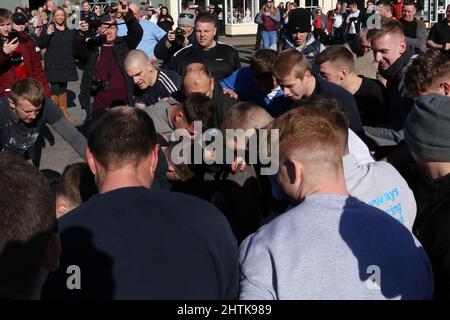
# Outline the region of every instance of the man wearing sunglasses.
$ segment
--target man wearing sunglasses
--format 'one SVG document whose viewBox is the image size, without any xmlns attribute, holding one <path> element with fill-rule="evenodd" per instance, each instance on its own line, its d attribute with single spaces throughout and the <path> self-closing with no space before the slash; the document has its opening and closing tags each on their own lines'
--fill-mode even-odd
<svg viewBox="0 0 450 320">
<path fill-rule="evenodd" d="M 195 21 L 195 14 L 187 11 L 179 14 L 177 23 L 178 27 L 173 31 L 169 31 L 157 44 L 154 50 L 154 55 L 159 59 L 163 60 L 162 68 L 167 70 L 170 66 L 171 59 L 176 52 L 181 49 L 189 45 L 193 44 L 195 37 L 194 31 Z"/>
<path fill-rule="evenodd" d="M 217 30 L 214 19 L 209 13 L 202 13 L 197 16 L 195 24 L 195 33 L 196 41 L 191 45 L 187 46 L 175 53 L 171 65 L 172 69 L 181 75 L 188 65 L 192 63 L 201 63 L 207 66 L 216 81 L 220 81 L 229 76 L 236 70 L 240 68 L 240 62 L 238 52 L 233 46 L 218 42 L 214 40 Z"/>
</svg>

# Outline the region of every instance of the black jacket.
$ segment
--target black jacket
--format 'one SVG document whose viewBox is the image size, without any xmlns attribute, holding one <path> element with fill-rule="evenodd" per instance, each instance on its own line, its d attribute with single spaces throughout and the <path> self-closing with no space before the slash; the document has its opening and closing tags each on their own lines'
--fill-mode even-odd
<svg viewBox="0 0 450 320">
<path fill-rule="evenodd" d="M 435 291 L 434 295 L 435 299 L 450 299 L 450 174 L 436 180 L 432 181 L 423 176 L 414 190 L 417 204 L 417 213 L 413 229 L 414 233 L 425 249 L 429 257 L 433 269 L 435 280 Z"/>
<path fill-rule="evenodd" d="M 52 83 L 74 81 L 78 80 L 78 77 L 76 69 L 76 62 L 74 56 L 74 48 L 76 32 L 75 30 L 65 27 L 65 31 L 60 31 L 55 28 L 55 31 L 53 35 L 47 35 L 47 26 L 43 28 L 38 40 L 38 46 L 42 49 L 47 48 L 45 56 L 45 62 L 44 69 L 49 82 Z"/>
<path fill-rule="evenodd" d="M 154 55 L 159 59 L 163 60 L 163 64 L 162 64 L 161 68 L 165 69 L 169 69 L 171 60 L 174 54 L 179 50 L 183 48 L 182 44 L 174 43 L 169 43 L 167 40 L 167 34 L 160 40 L 159 40 L 154 50 Z M 195 40 L 195 34 L 193 31 L 188 38 L 188 45 L 193 44 Z"/>
<path fill-rule="evenodd" d="M 129 51 L 135 49 L 141 40 L 143 35 L 143 30 L 138 21 L 133 15 L 132 11 L 130 9 L 124 18 L 128 31 L 127 36 L 119 37 L 114 41 L 113 48 L 113 52 L 121 70 L 125 80 L 128 100 L 129 105 L 133 105 L 133 90 L 134 84 L 132 79 L 127 74 L 125 70 L 124 63 L 125 58 Z M 101 46 L 101 42 L 93 39 L 87 41 L 84 35 L 77 34 L 76 57 L 86 63 L 81 82 L 79 99 L 82 109 L 90 110 L 90 89 L 94 75 L 95 65 L 97 64 L 98 50 L 99 46 Z"/>
</svg>

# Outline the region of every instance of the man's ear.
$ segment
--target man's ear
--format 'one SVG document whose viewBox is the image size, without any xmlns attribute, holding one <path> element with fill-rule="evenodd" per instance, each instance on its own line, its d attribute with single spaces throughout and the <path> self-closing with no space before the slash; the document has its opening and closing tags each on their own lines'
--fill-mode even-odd
<svg viewBox="0 0 450 320">
<path fill-rule="evenodd" d="M 289 182 L 292 184 L 295 184 L 301 181 L 302 177 L 303 167 L 301 163 L 296 160 L 291 159 L 287 159 L 286 162 L 287 169 L 287 173 L 289 178 Z"/>
<path fill-rule="evenodd" d="M 61 243 L 59 235 L 56 233 L 52 233 L 49 237 L 47 244 L 46 252 L 44 262 L 44 268 L 50 271 L 55 271 L 58 269 L 60 261 L 61 249 Z"/>
<path fill-rule="evenodd" d="M 153 150 L 151 151 L 150 156 L 150 162 L 153 174 L 155 172 L 159 159 L 158 155 L 159 149 L 160 148 L 159 144 L 156 144 Z"/>
<path fill-rule="evenodd" d="M 338 72 L 339 78 L 340 80 L 344 80 L 347 76 L 349 72 L 348 71 L 347 67 L 343 66 L 343 68 L 342 66 Z"/>
<path fill-rule="evenodd" d="M 214 37 L 216 35 L 217 31 L 217 27 L 214 27 L 213 31 L 214 30 L 213 34 L 214 32 Z"/>
<path fill-rule="evenodd" d="M 8 102 L 11 109 L 15 109 L 16 107 L 15 103 L 14 102 L 11 98 L 8 98 Z"/>
<path fill-rule="evenodd" d="M 448 82 L 443 82 L 438 86 L 443 89 L 445 97 L 446 96 L 450 96 L 450 83 Z"/>
<path fill-rule="evenodd" d="M 185 117 L 183 111 L 181 111 L 178 107 L 174 118 L 175 122 L 177 122 L 182 121 Z"/>
<path fill-rule="evenodd" d="M 88 164 L 91 171 L 95 176 L 97 172 L 97 170 L 94 157 L 89 147 L 86 147 L 86 155 Z"/>
<path fill-rule="evenodd" d="M 68 203 L 65 198 L 61 196 L 57 196 L 56 199 L 56 214 L 57 218 L 59 218 L 61 217 L 70 210 L 70 207 Z"/>
<path fill-rule="evenodd" d="M 400 49 L 399 50 L 400 54 L 403 54 L 405 52 L 408 45 L 406 39 L 404 38 L 401 43 L 400 45 Z"/>
</svg>

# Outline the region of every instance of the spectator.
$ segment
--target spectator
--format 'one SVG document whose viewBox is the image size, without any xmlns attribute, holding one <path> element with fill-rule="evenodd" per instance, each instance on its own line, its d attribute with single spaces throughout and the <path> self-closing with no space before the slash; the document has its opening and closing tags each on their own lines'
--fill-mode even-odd
<svg viewBox="0 0 450 320">
<path fill-rule="evenodd" d="M 181 88 L 181 77 L 173 71 L 160 69 L 158 70 L 154 68 L 151 61 L 143 51 L 137 49 L 129 52 L 125 59 L 124 65 L 127 73 L 133 80 L 135 87 L 135 99 L 147 105 L 151 105 L 156 104 L 159 100 L 170 97 L 171 94 L 177 91 Z"/>
<path fill-rule="evenodd" d="M 372 139 L 375 144 L 379 146 L 397 146 L 403 139 L 403 130 L 404 122 L 412 106 L 412 100 L 406 96 L 404 89 L 404 77 L 412 56 L 414 52 L 413 48 L 407 45 L 402 29 L 401 23 L 397 20 L 386 18 L 381 20 L 381 24 L 380 29 L 370 29 L 367 37 L 371 39 L 371 44 L 375 59 L 379 65 L 378 69 L 382 77 L 387 80 L 386 91 L 387 93 L 386 100 L 389 106 L 388 121 L 381 127 L 367 127 L 364 129 L 367 136 Z"/>
<path fill-rule="evenodd" d="M 56 194 L 56 216 L 58 219 L 70 211 L 76 208 L 98 192 L 96 186 L 95 177 L 90 170 L 88 164 L 84 162 L 79 162 L 77 163 L 71 164 L 65 167 L 59 182 Z"/>
<path fill-rule="evenodd" d="M 154 53 L 157 58 L 163 60 L 162 68 L 166 69 L 170 68 L 170 62 L 173 55 L 179 50 L 193 43 L 195 39 L 195 35 L 193 31 L 195 24 L 195 14 L 188 12 L 180 12 L 177 23 L 178 26 L 176 30 L 172 32 L 170 31 L 158 42 L 155 48 Z"/>
<path fill-rule="evenodd" d="M 101 20 L 102 24 L 99 29 L 100 36 L 92 39 L 86 42 L 85 34 L 89 27 L 85 21 L 80 24 L 82 33 L 77 39 L 78 58 L 85 62 L 85 69 L 81 80 L 79 100 L 82 108 L 86 111 L 87 119 L 90 119 L 92 110 L 94 111 L 128 103 L 133 106 L 133 80 L 125 73 L 124 60 L 129 51 L 135 49 L 141 40 L 143 32 L 141 27 L 131 11 L 125 3 L 125 10 L 120 4 L 117 11 L 124 14 L 124 19 L 128 28 L 127 36 L 123 37 L 117 37 L 117 24 L 115 19 L 108 15 L 102 16 Z M 94 96 L 93 109 L 91 109 L 90 96 Z"/>
<path fill-rule="evenodd" d="M 320 52 L 326 48 L 322 45 L 318 39 L 317 41 L 311 32 L 310 13 L 306 9 L 298 8 L 289 12 L 289 21 L 287 25 L 288 33 L 284 34 L 282 50 L 292 48 L 305 55 L 310 62 L 313 62 Z"/>
<path fill-rule="evenodd" d="M 21 154 L 27 159 L 31 159 L 35 166 L 39 168 L 40 158 L 40 154 L 43 140 L 41 136 L 41 131 L 46 123 L 50 124 L 74 149 L 79 155 L 85 158 L 86 139 L 66 119 L 57 106 L 48 99 L 44 97 L 42 85 L 35 79 L 26 78 L 18 81 L 13 84 L 11 88 L 11 98 L 1 98 L 0 119 L 1 150 L 15 151 Z"/>
<path fill-rule="evenodd" d="M 17 80 L 23 79 L 28 77 L 37 79 L 41 83 L 44 88 L 46 96 L 50 96 L 50 88 L 41 63 L 40 58 L 37 54 L 35 45 L 31 38 L 24 32 L 18 33 L 12 31 L 12 15 L 10 11 L 6 9 L 0 8 L 0 36 L 2 41 L 0 59 L 0 96 L 9 96 L 9 91 L 13 83 Z"/>
<path fill-rule="evenodd" d="M 261 28 L 261 35 L 263 42 L 264 48 L 268 48 L 276 50 L 277 46 L 277 25 L 280 20 L 280 12 L 277 7 L 275 7 L 272 0 L 266 0 L 265 4 L 255 18 L 255 22 L 262 25 Z"/>
<path fill-rule="evenodd" d="M 67 83 L 70 81 L 78 81 L 78 76 L 76 66 L 76 62 L 74 56 L 75 30 L 67 28 L 66 24 L 67 16 L 62 7 L 57 7 L 52 14 L 53 23 L 48 24 L 44 29 L 38 40 L 38 44 L 41 49 L 46 49 L 44 69 L 51 86 L 51 99 L 60 109 L 64 115 L 70 122 L 74 123 L 75 119 L 68 113 Z"/>
<path fill-rule="evenodd" d="M 322 42 L 324 42 L 325 38 L 325 32 L 327 29 L 328 25 L 327 16 L 322 12 L 322 8 L 320 7 L 316 7 L 315 11 L 312 11 L 313 23 L 314 30 L 313 31 L 314 38 Z"/>
<path fill-rule="evenodd" d="M 343 29 L 344 23 L 342 11 L 342 6 L 341 2 L 336 2 L 336 7 L 333 11 L 332 16 L 332 21 L 333 39 L 333 43 L 338 44 L 344 43 L 343 42 Z"/>
<path fill-rule="evenodd" d="M 157 25 L 166 32 L 171 31 L 174 24 L 174 21 L 172 17 L 168 12 L 168 8 L 164 6 L 161 8 L 161 12 L 158 18 L 158 20 Z"/>
<path fill-rule="evenodd" d="M 0 191 L 1 195 L 0 200 L 0 230 L 0 254 L 2 258 L 0 262 L 0 298 L 5 299 L 15 299 L 19 300 L 28 299 L 40 299 L 42 286 L 50 271 L 54 271 L 58 268 L 61 249 L 60 242 L 55 229 L 55 206 L 48 181 L 39 171 L 27 162 L 11 153 L 0 152 Z"/>
<path fill-rule="evenodd" d="M 370 126 L 376 126 L 381 125 L 386 122 L 386 117 L 388 113 L 388 107 L 384 100 L 386 94 L 386 90 L 383 84 L 376 80 L 357 75 L 354 70 L 354 61 L 352 53 L 344 47 L 335 45 L 327 48 L 321 53 L 316 61 L 320 71 L 320 75 L 326 80 L 335 84 L 345 89 L 352 94 L 356 101 L 363 125 Z"/>
<path fill-rule="evenodd" d="M 189 196 L 150 189 L 157 161 L 157 136 L 152 121 L 145 112 L 137 108 L 121 107 L 104 113 L 93 126 L 88 139 L 88 163 L 96 178 L 100 194 L 94 197 L 58 221 L 63 253 L 60 269 L 48 279 L 47 296 L 60 298 L 65 297 L 108 299 L 236 299 L 238 289 L 238 260 L 237 243 L 226 220 L 220 211 L 201 200 Z M 67 277 L 66 268 L 74 263 L 83 270 L 83 290 L 69 290 L 66 285 Z M 101 253 L 95 248 L 101 248 Z"/>
<path fill-rule="evenodd" d="M 295 50 L 289 50 L 281 52 L 273 64 L 273 72 L 275 77 L 282 88 L 285 96 L 294 101 L 298 101 L 304 97 L 308 97 L 320 95 L 329 95 L 335 97 L 344 108 L 350 122 L 350 128 L 364 140 L 365 138 L 362 127 L 361 119 L 357 107 L 355 100 L 350 93 L 336 85 L 326 81 L 320 77 L 313 74 L 306 58 L 304 55 Z"/>
<path fill-rule="evenodd" d="M 378 8 L 379 11 L 378 11 L 381 18 L 395 18 L 393 15 L 393 5 L 390 1 L 386 0 L 379 0 L 376 4 Z"/>
<path fill-rule="evenodd" d="M 399 20 L 402 18 L 403 14 L 403 5 L 404 1 L 402 0 L 393 0 L 392 3 L 393 11 L 393 15 L 395 19 Z"/>
<path fill-rule="evenodd" d="M 359 33 L 361 28 L 361 26 L 358 20 L 359 20 L 360 11 L 357 6 L 358 5 L 354 2 L 353 2 L 349 4 L 349 6 L 350 10 L 346 20 L 346 37 L 347 41 L 351 41 L 355 39 Z"/>
<path fill-rule="evenodd" d="M 450 52 L 450 3 L 446 9 L 446 17 L 442 21 L 438 22 L 431 27 L 428 37 L 427 44 L 428 47 L 436 49 L 440 49 L 446 52 Z"/>
<path fill-rule="evenodd" d="M 227 77 L 240 67 L 240 62 L 238 53 L 234 47 L 215 41 L 214 38 L 217 30 L 214 24 L 214 19 L 207 13 L 199 14 L 195 23 L 195 28 L 196 42 L 181 49 L 174 54 L 172 64 L 172 69 L 181 75 L 188 64 L 196 62 L 205 64 L 208 68 L 216 81 L 220 81 Z"/>
<path fill-rule="evenodd" d="M 415 18 L 416 10 L 417 10 L 415 2 L 411 0 L 403 1 L 403 16 L 400 20 L 403 26 L 403 31 L 406 38 L 407 43 L 414 48 L 416 53 L 426 52 L 426 41 L 428 34 L 426 27 L 424 22 Z"/>
<path fill-rule="evenodd" d="M 293 207 L 246 239 L 240 247 L 241 279 L 240 288 L 240 299 L 390 299 L 398 296 L 404 299 L 428 299 L 432 298 L 433 282 L 431 268 L 424 250 L 410 232 L 396 220 L 377 209 L 349 196 L 345 183 L 342 165 L 343 146 L 345 131 L 335 131 L 335 123 L 348 124 L 345 114 L 337 109 L 332 112 L 322 111 L 312 105 L 294 109 L 275 120 L 272 128 L 279 130 L 280 167 L 277 178 L 285 192 L 292 201 Z M 366 281 L 368 276 L 361 277 L 375 261 L 382 274 L 378 286 L 379 290 L 370 290 Z"/>
</svg>

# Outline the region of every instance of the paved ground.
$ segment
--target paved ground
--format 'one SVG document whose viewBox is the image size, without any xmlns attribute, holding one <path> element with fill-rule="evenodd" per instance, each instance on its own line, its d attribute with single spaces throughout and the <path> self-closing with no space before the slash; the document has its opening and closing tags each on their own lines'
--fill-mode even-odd
<svg viewBox="0 0 450 320">
<path fill-rule="evenodd" d="M 46 170 L 50 175 L 52 170 L 56 176 L 57 173 L 61 174 L 66 165 L 73 163 L 83 161 L 73 149 L 53 129 L 49 126 L 50 138 L 45 140 L 45 145 L 42 156 L 40 170 Z M 253 52 L 255 36 L 247 37 L 221 37 L 219 40 L 226 43 L 232 44 L 238 50 L 241 60 L 242 65 L 247 65 L 249 62 L 249 58 Z M 84 111 L 80 108 L 77 97 L 79 92 L 80 81 L 68 83 L 70 105 L 69 112 L 77 121 L 75 125 L 79 127 L 82 125 L 85 115 Z M 81 72 L 79 72 L 79 79 L 81 79 Z"/>
</svg>

